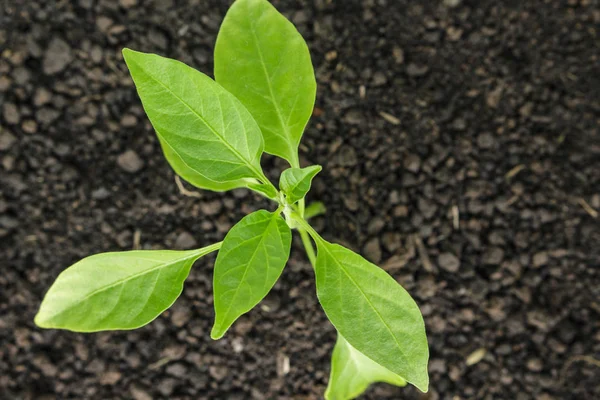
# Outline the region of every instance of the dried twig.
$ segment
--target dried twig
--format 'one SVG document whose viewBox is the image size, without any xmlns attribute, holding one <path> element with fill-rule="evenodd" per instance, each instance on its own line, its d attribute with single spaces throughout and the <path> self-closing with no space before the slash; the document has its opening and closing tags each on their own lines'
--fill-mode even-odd
<svg viewBox="0 0 600 400">
<path fill-rule="evenodd" d="M 465 362 L 467 366 L 471 366 L 476 364 L 480 362 L 484 358 L 487 353 L 487 349 L 482 347 L 474 351 L 466 358 Z"/>
<path fill-rule="evenodd" d="M 408 238 L 407 243 L 406 253 L 399 255 L 395 255 L 391 257 L 384 263 L 383 268 L 387 271 L 394 271 L 403 267 L 415 256 L 415 249 L 414 240 Z"/>
<path fill-rule="evenodd" d="M 175 175 L 175 181 L 179 190 L 181 194 L 185 196 L 190 197 L 200 198 L 201 196 L 200 192 L 190 191 L 188 190 L 184 187 L 180 177 L 177 175 Z"/>
<path fill-rule="evenodd" d="M 527 167 L 523 164 L 519 164 L 513 168 L 507 173 L 505 175 L 505 179 L 508 180 L 509 180 L 515 176 L 521 171 Z"/>
<path fill-rule="evenodd" d="M 288 356 L 282 353 L 278 353 L 276 361 L 277 365 L 277 376 L 282 377 L 286 375 L 290 372 L 290 361 Z"/>
<path fill-rule="evenodd" d="M 420 237 L 415 233 L 412 237 L 418 251 L 420 259 L 423 265 L 424 269 L 428 272 L 433 272 L 434 268 L 429 257 L 426 249 Z"/>
<path fill-rule="evenodd" d="M 360 85 L 359 90 L 359 96 L 362 100 L 363 99 L 366 97 L 366 87 L 364 85 Z"/>
<path fill-rule="evenodd" d="M 452 213 L 453 221 L 453 226 L 455 230 L 459 230 L 460 228 L 460 220 L 459 209 L 457 205 L 453 205 L 451 209 Z"/>
<path fill-rule="evenodd" d="M 594 218 L 598 218 L 599 213 L 586 202 L 585 199 L 581 198 L 576 198 L 577 201 L 583 208 L 588 214 Z"/>
<path fill-rule="evenodd" d="M 153 363 L 148 366 L 148 369 L 153 370 L 154 370 L 158 369 L 176 359 L 176 358 L 171 357 L 167 356 L 168 357 L 164 357 Z"/>
<path fill-rule="evenodd" d="M 398 125 L 402 122 L 398 118 L 388 113 L 382 111 L 378 114 L 388 122 L 394 125 Z"/>
<path fill-rule="evenodd" d="M 569 368 L 576 362 L 584 362 L 588 364 L 593 366 L 600 367 L 600 360 L 597 359 L 591 356 L 583 355 L 573 356 L 573 357 L 569 358 L 561 370 L 560 374 L 560 378 L 559 385 L 562 386 L 566 377 L 566 373 Z"/>
<path fill-rule="evenodd" d="M 514 195 L 505 203 L 505 207 L 508 207 L 515 203 L 519 198 L 520 197 L 517 193 L 516 195 Z"/>
<path fill-rule="evenodd" d="M 133 239 L 133 250 L 140 250 L 141 248 L 141 233 L 140 229 L 136 229 L 134 232 Z"/>
</svg>

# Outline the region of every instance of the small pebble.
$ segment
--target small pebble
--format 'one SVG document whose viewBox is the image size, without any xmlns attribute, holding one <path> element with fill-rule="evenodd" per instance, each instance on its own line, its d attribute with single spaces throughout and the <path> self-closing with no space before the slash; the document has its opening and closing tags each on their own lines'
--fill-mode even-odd
<svg viewBox="0 0 600 400">
<path fill-rule="evenodd" d="M 425 65 L 420 65 L 413 63 L 409 63 L 406 69 L 407 74 L 411 77 L 421 77 L 427 74 L 429 70 L 429 67 Z"/>
<path fill-rule="evenodd" d="M 58 38 L 51 39 L 51 41 L 45 53 L 42 65 L 43 72 L 47 75 L 53 75 L 63 71 L 72 60 L 71 48 L 66 42 Z"/>
<path fill-rule="evenodd" d="M 144 165 L 143 161 L 137 154 L 137 153 L 132 150 L 127 150 L 127 151 L 119 155 L 117 159 L 117 164 L 125 171 L 129 173 L 135 173 L 142 169 Z"/>
<path fill-rule="evenodd" d="M 175 247 L 178 249 L 191 249 L 197 246 L 197 242 L 193 236 L 189 233 L 189 232 L 185 231 L 181 233 L 180 233 L 177 238 L 175 242 Z"/>
<path fill-rule="evenodd" d="M 438 259 L 438 263 L 441 268 L 449 272 L 455 273 L 458 272 L 460 265 L 460 261 L 453 253 L 446 252 L 439 255 Z"/>
<path fill-rule="evenodd" d="M 18 124 L 21 118 L 20 113 L 17 107 L 14 103 L 4 102 L 2 109 L 2 114 L 4 121 L 9 124 L 14 125 Z"/>
<path fill-rule="evenodd" d="M 0 130 L 0 151 L 8 150 L 9 149 L 13 146 L 16 141 L 16 137 L 10 133 L 6 130 Z"/>
</svg>

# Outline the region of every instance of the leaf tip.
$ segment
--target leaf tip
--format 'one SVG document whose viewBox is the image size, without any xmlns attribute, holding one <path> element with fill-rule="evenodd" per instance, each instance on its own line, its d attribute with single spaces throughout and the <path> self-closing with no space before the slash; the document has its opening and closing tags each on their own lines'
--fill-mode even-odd
<svg viewBox="0 0 600 400">
<path fill-rule="evenodd" d="M 134 51 L 133 50 L 126 47 L 125 46 L 122 50 L 122 54 L 125 59 L 134 53 Z"/>
<path fill-rule="evenodd" d="M 221 325 L 216 323 L 215 324 L 212 329 L 210 335 L 212 340 L 218 340 L 222 338 L 226 332 L 227 329 L 222 329 Z"/>
<path fill-rule="evenodd" d="M 425 371 L 424 375 L 419 377 L 418 379 L 414 379 L 411 383 L 412 384 L 423 393 L 427 393 L 429 388 L 429 377 L 427 371 Z"/>
<path fill-rule="evenodd" d="M 122 52 L 123 58 L 127 65 L 130 66 L 131 62 L 133 62 L 135 57 L 139 55 L 143 55 L 144 53 L 136 51 L 126 47 L 125 46 L 122 50 Z"/>
<path fill-rule="evenodd" d="M 41 310 L 35 315 L 34 319 L 34 323 L 37 327 L 46 329 L 51 327 L 50 326 L 47 320 L 45 320 Z"/>
</svg>

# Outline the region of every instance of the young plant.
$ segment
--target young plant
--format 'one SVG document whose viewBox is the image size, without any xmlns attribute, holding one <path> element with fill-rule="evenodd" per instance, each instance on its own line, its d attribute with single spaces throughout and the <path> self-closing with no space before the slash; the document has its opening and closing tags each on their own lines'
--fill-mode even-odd
<svg viewBox="0 0 600 400">
<path fill-rule="evenodd" d="M 214 297 L 215 319 L 211 334 L 212 339 L 220 339 L 239 317 L 257 305 L 275 284 L 288 260 L 293 229 L 299 233 L 315 272 L 317 296 L 327 316 L 339 334 L 333 353 L 330 380 L 325 395 L 326 399 L 351 399 L 361 394 L 372 382 L 381 381 L 401 386 L 409 382 L 425 393 L 428 388 L 428 348 L 423 319 L 414 300 L 390 275 L 351 250 L 325 240 L 308 223 L 309 216 L 323 211 L 318 203 L 305 209 L 305 197 L 320 166 L 299 167 L 298 146 L 313 109 L 316 92 L 316 83 L 308 47 L 295 27 L 266 0 L 237 0 L 227 13 L 218 35 L 214 60 L 216 81 L 180 62 L 155 55 L 124 49 L 123 54 L 146 112 L 156 132 L 166 158 L 177 174 L 195 187 L 215 191 L 246 187 L 274 201 L 274 211 L 260 210 L 244 217 L 228 232 L 223 241 L 197 250 L 181 251 L 134 251 L 98 254 L 79 261 L 60 274 L 46 295 L 35 318 L 37 326 L 83 332 L 135 329 L 149 323 L 173 304 L 182 291 L 184 283 L 196 259 L 218 250 L 214 271 Z M 277 189 L 265 175 L 259 162 L 264 151 L 289 161 L 290 167 L 283 171 Z"/>
</svg>

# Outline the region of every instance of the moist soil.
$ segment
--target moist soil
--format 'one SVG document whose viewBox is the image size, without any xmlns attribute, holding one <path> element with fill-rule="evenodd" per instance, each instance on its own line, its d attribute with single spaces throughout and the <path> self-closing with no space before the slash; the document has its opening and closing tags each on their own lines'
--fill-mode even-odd
<svg viewBox="0 0 600 400">
<path fill-rule="evenodd" d="M 600 399 L 600 50 L 600 4 L 598 0 L 540 1 L 453 0 L 273 1 L 305 35 L 313 58 L 319 88 L 315 112 L 301 146 L 302 164 L 323 164 L 309 199 L 326 203 L 329 212 L 313 222 L 328 240 L 345 244 L 382 266 L 412 294 L 423 312 L 429 337 L 431 389 L 425 396 L 415 389 L 376 384 L 364 395 L 364 399 Z M 147 327 L 127 332 L 83 334 L 35 328 L 32 319 L 47 288 L 64 268 L 89 254 L 118 250 L 195 248 L 221 240 L 228 229 L 245 214 L 270 205 L 246 190 L 185 196 L 179 189 L 144 113 L 120 53 L 124 46 L 177 58 L 211 75 L 213 45 L 229 1 L 190 1 L 94 0 L 47 1 L 4 0 L 0 8 L 0 255 L 0 399 L 319 399 L 326 387 L 335 332 L 316 300 L 313 272 L 296 237 L 290 262 L 273 291 L 257 308 L 239 320 L 223 340 L 211 341 L 209 335 L 213 314 L 211 288 L 213 255 L 197 262 L 177 303 Z M 266 174 L 276 177 L 285 164 L 271 157 L 262 159 Z"/>
</svg>

